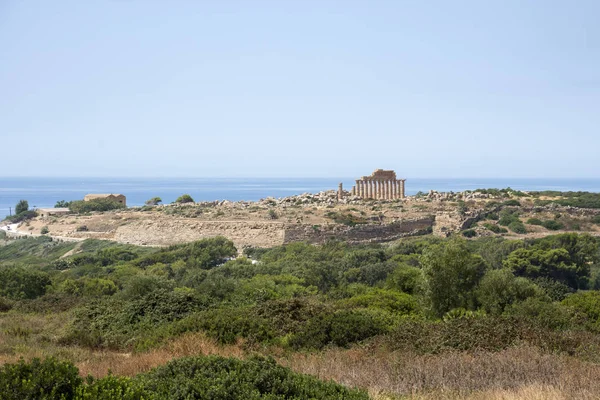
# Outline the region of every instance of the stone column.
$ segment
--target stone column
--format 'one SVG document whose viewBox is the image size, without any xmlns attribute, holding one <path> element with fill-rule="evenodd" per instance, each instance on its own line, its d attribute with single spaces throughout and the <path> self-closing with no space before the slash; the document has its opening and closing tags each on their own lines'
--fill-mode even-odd
<svg viewBox="0 0 600 400">
<path fill-rule="evenodd" d="M 384 181 L 382 182 L 383 186 L 383 199 L 387 200 L 388 198 L 388 189 L 387 182 L 389 181 Z"/>
<path fill-rule="evenodd" d="M 405 179 L 402 179 L 401 182 L 401 198 L 404 199 L 405 197 Z"/>
<path fill-rule="evenodd" d="M 385 182 L 385 191 L 386 189 L 385 196 L 386 200 L 389 200 L 391 198 L 390 195 L 390 182 L 389 180 Z"/>
<path fill-rule="evenodd" d="M 369 198 L 371 194 L 370 191 L 370 181 L 366 180 L 365 183 L 365 198 Z"/>
<path fill-rule="evenodd" d="M 363 198 L 365 198 L 366 193 L 365 192 L 365 183 L 362 179 L 360 182 L 360 196 Z"/>
<path fill-rule="evenodd" d="M 339 183 L 338 188 L 338 201 L 342 200 L 343 196 L 343 183 Z"/>
<path fill-rule="evenodd" d="M 393 181 L 394 189 L 394 199 L 398 199 L 399 197 L 399 184 L 397 180 L 395 180 Z"/>
</svg>

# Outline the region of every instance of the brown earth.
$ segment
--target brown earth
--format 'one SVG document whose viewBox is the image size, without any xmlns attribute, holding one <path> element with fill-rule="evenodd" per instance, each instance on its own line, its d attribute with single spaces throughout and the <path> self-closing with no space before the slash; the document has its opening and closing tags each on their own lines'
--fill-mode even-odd
<svg viewBox="0 0 600 400">
<path fill-rule="evenodd" d="M 19 226 L 19 233 L 37 234 L 47 225 L 51 236 L 73 239 L 95 238 L 139 245 L 162 246 L 192 241 L 215 236 L 226 236 L 241 250 L 245 247 L 271 247 L 293 241 L 303 241 L 321 243 L 330 238 L 336 238 L 353 242 L 382 242 L 394 240 L 405 236 L 432 233 L 443 236 L 473 227 L 479 236 L 496 236 L 481 224 L 486 223 L 497 224 L 496 220 L 484 220 L 489 213 L 488 203 L 506 199 L 474 198 L 465 197 L 464 205 L 466 210 L 459 210 L 459 203 L 445 198 L 412 197 L 402 200 L 387 201 L 365 200 L 354 198 L 338 202 L 335 198 L 335 192 L 324 192 L 314 195 L 308 194 L 282 199 L 267 199 L 256 202 L 217 202 L 137 208 L 85 215 L 70 215 L 59 217 L 37 218 Z M 537 237 L 568 231 L 588 232 L 594 235 L 600 235 L 600 228 L 590 220 L 599 210 L 576 209 L 569 207 L 534 207 L 532 199 L 520 198 L 521 220 L 525 223 L 533 217 L 545 220 L 559 218 L 566 227 L 559 231 L 551 231 L 541 226 L 527 225 L 527 234 L 517 234 L 510 232 L 502 235 L 514 238 Z"/>
</svg>

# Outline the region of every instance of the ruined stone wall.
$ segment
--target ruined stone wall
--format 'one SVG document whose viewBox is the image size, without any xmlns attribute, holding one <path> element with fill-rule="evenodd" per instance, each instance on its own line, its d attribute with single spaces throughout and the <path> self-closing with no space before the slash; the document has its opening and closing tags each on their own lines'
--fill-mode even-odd
<svg viewBox="0 0 600 400">
<path fill-rule="evenodd" d="M 289 226 L 286 227 L 284 237 L 284 243 L 287 243 L 300 241 L 319 244 L 323 243 L 331 239 L 337 239 L 347 241 L 351 243 L 385 242 L 395 240 L 403 237 L 425 233 L 432 229 L 434 222 L 434 217 L 428 217 L 419 219 L 401 221 L 389 224 L 375 225 L 359 225 L 352 227 L 339 225 L 305 226 L 307 225 Z"/>
</svg>

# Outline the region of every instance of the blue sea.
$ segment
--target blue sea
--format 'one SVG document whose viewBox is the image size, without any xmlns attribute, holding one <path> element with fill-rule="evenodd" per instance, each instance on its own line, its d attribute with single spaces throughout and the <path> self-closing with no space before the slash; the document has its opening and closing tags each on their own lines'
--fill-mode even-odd
<svg viewBox="0 0 600 400">
<path fill-rule="evenodd" d="M 354 178 L 232 178 L 227 179 L 219 178 L 31 178 L 0 178 L 0 220 L 4 218 L 20 199 L 28 200 L 30 207 L 53 207 L 58 200 L 81 200 L 87 193 L 120 193 L 126 195 L 128 206 L 143 205 L 146 200 L 156 196 L 161 197 L 164 203 L 170 203 L 182 194 L 189 193 L 196 201 L 229 200 L 233 201 L 244 200 L 254 201 L 267 197 L 282 197 L 309 192 L 315 193 L 324 190 L 336 190 L 339 182 L 343 182 L 345 189 L 350 189 L 354 182 Z M 474 179 L 461 178 L 457 179 L 407 179 L 406 184 L 406 194 L 411 195 L 421 191 L 426 192 L 432 189 L 442 192 L 467 190 L 481 188 L 504 188 L 509 187 L 520 190 L 547 190 L 600 192 L 600 179 Z"/>
</svg>

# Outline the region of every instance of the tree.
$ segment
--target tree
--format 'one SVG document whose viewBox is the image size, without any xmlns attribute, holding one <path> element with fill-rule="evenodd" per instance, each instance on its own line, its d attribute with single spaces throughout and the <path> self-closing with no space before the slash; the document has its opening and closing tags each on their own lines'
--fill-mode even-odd
<svg viewBox="0 0 600 400">
<path fill-rule="evenodd" d="M 67 208 L 69 207 L 71 202 L 70 202 L 63 200 L 59 200 L 61 201 L 57 201 L 54 207 L 57 208 Z"/>
<path fill-rule="evenodd" d="M 145 205 L 152 206 L 158 205 L 158 204 L 162 202 L 162 199 L 159 197 L 153 197 L 145 202 Z"/>
<path fill-rule="evenodd" d="M 473 308 L 475 304 L 475 298 L 474 289 L 485 272 L 485 263 L 481 256 L 471 253 L 468 249 L 464 239 L 455 238 L 441 244 L 432 246 L 424 251 L 421 259 L 421 263 L 425 277 L 425 291 L 434 314 L 441 317 L 447 312 L 455 308 Z"/>
<path fill-rule="evenodd" d="M 17 215 L 23 212 L 28 211 L 29 207 L 28 202 L 27 200 L 20 200 L 17 204 L 15 208 L 15 214 Z"/>
<path fill-rule="evenodd" d="M 477 298 L 483 308 L 486 312 L 494 314 L 501 314 L 507 306 L 534 296 L 542 294 L 542 291 L 533 283 L 525 278 L 519 277 L 515 277 L 511 271 L 507 269 L 502 269 L 498 270 L 489 270 L 482 279 L 477 290 Z"/>
<path fill-rule="evenodd" d="M 538 241 L 530 249 L 518 249 L 511 253 L 504 262 L 504 266 L 512 270 L 515 275 L 530 278 L 547 277 L 564 283 L 574 289 L 586 288 L 589 282 L 590 274 L 590 263 L 597 260 L 598 245 L 593 237 L 588 235 L 567 234 L 544 238 Z"/>
<path fill-rule="evenodd" d="M 188 194 L 184 194 L 176 199 L 175 202 L 176 203 L 182 204 L 185 203 L 193 203 L 194 201 L 194 199 Z"/>
</svg>

